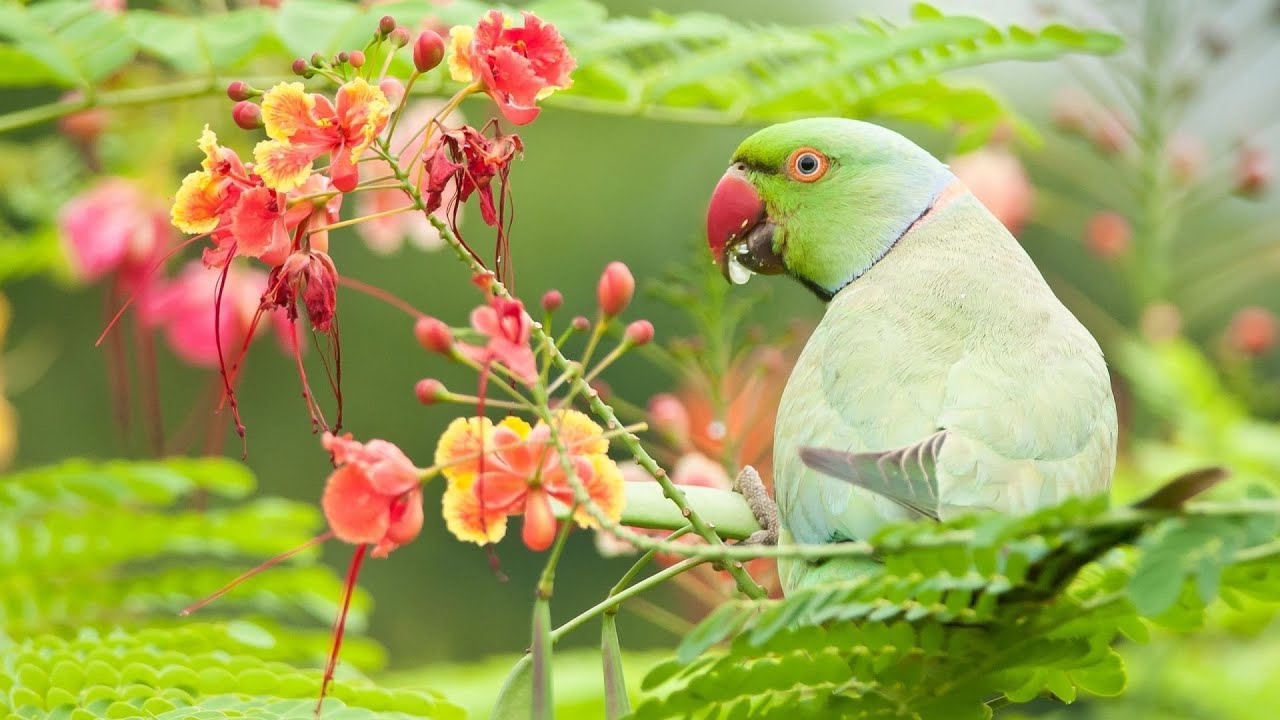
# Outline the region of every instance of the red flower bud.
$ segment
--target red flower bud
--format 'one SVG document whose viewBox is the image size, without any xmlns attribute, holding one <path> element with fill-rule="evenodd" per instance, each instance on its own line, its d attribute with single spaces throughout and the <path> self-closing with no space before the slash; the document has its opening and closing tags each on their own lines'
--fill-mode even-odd
<svg viewBox="0 0 1280 720">
<path fill-rule="evenodd" d="M 390 32 L 388 39 L 393 46 L 398 48 L 403 47 L 409 43 L 410 37 L 408 30 L 402 27 L 398 27 Z"/>
<path fill-rule="evenodd" d="M 555 539 L 557 528 L 557 523 L 546 492 L 540 488 L 529 490 L 526 500 L 522 531 L 522 539 L 527 547 L 535 551 L 543 551 L 549 548 Z"/>
<path fill-rule="evenodd" d="M 609 402 L 612 392 L 611 386 L 603 380 L 599 379 L 590 381 L 589 387 L 601 401 Z"/>
<path fill-rule="evenodd" d="M 1207 152 L 1202 142 L 1195 136 L 1179 132 L 1171 137 L 1166 148 L 1171 174 L 1178 183 L 1185 185 L 1189 184 L 1199 177 L 1207 161 Z"/>
<path fill-rule="evenodd" d="M 631 323 L 626 327 L 624 335 L 625 340 L 633 345 L 645 345 L 653 340 L 655 331 L 652 323 L 646 320 L 639 320 Z"/>
<path fill-rule="evenodd" d="M 447 355 L 452 352 L 454 344 L 451 328 L 435 317 L 421 317 L 416 322 L 414 330 L 415 336 L 422 347 L 429 351 Z"/>
<path fill-rule="evenodd" d="M 552 313 L 561 307 L 563 303 L 563 296 L 559 291 L 554 289 L 548 291 L 543 295 L 541 303 L 545 312 Z"/>
<path fill-rule="evenodd" d="M 628 267 L 623 263 L 615 261 L 609 264 L 605 269 L 600 278 L 597 289 L 598 301 L 601 309 L 606 317 L 612 317 L 621 313 L 629 304 L 633 296 L 635 288 L 635 280 Z"/>
<path fill-rule="evenodd" d="M 263 127 L 263 121 L 261 108 L 258 104 L 251 101 L 246 100 L 238 102 L 233 106 L 232 113 L 232 117 L 236 125 L 245 130 L 253 130 Z"/>
<path fill-rule="evenodd" d="M 348 62 L 353 68 L 359 69 L 364 66 L 366 61 L 366 56 L 362 51 L 358 50 L 349 51 Z"/>
<path fill-rule="evenodd" d="M 386 36 L 390 35 L 397 27 L 397 22 L 391 15 L 384 15 L 379 19 L 378 31 L 381 35 Z"/>
<path fill-rule="evenodd" d="M 437 67 L 444 58 L 445 50 L 445 44 L 443 38 L 437 33 L 428 29 L 420 33 L 415 40 L 413 51 L 413 57 L 415 68 L 420 72 L 425 73 Z"/>
<path fill-rule="evenodd" d="M 1102 211 L 1094 214 L 1087 223 L 1085 231 L 1085 243 L 1089 250 L 1102 259 L 1109 260 L 1119 257 L 1127 252 L 1131 243 L 1132 232 L 1129 222 L 1124 216 L 1112 211 Z"/>
<path fill-rule="evenodd" d="M 1234 192 L 1240 195 L 1251 197 L 1261 194 L 1269 184 L 1272 173 L 1271 163 L 1265 151 L 1260 147 L 1253 145 L 1245 145 L 1240 148 L 1235 172 Z"/>
<path fill-rule="evenodd" d="M 233 81 L 228 86 L 226 91 L 229 98 L 234 101 L 245 101 L 257 96 L 261 93 L 256 90 L 243 81 Z"/>
<path fill-rule="evenodd" d="M 448 392 L 444 385 L 439 380 L 432 378 L 427 378 L 419 381 L 415 386 L 415 394 L 420 403 L 424 405 L 431 405 L 445 399 Z"/>
<path fill-rule="evenodd" d="M 574 317 L 571 323 L 571 327 L 576 331 L 584 331 L 589 329 L 591 322 L 584 316 L 579 315 L 579 316 Z"/>
<path fill-rule="evenodd" d="M 68 114 L 58 121 L 59 130 L 69 138 L 86 144 L 94 142 L 101 134 L 108 123 L 109 117 L 107 111 L 101 108 L 92 108 Z M 63 96 L 63 100 L 83 99 L 83 94 L 78 91 L 71 91 Z"/>
<path fill-rule="evenodd" d="M 306 76 L 309 71 L 309 66 L 306 60 L 297 57 L 292 64 L 291 69 L 294 74 L 300 76 Z"/>
<path fill-rule="evenodd" d="M 337 65 L 345 64 L 350 60 L 350 55 L 348 51 L 341 51 L 335 56 L 334 60 L 334 64 Z"/>
<path fill-rule="evenodd" d="M 1232 319 L 1228 332 L 1228 338 L 1231 346 L 1247 355 L 1256 357 L 1264 354 L 1275 346 L 1277 339 L 1277 319 L 1268 309 L 1254 306 L 1241 309 Z"/>
</svg>

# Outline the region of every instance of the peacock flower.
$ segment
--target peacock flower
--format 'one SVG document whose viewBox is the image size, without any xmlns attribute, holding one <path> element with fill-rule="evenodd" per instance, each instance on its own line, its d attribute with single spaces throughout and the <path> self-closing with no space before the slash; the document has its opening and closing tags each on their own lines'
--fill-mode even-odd
<svg viewBox="0 0 1280 720">
<path fill-rule="evenodd" d="M 554 541 L 557 525 L 551 500 L 570 508 L 574 503 L 574 490 L 552 438 L 551 427 L 540 421 L 535 427 L 514 416 L 496 424 L 473 418 L 455 420 L 438 441 L 436 461 L 450 482 L 443 499 L 443 512 L 448 529 L 460 540 L 484 544 L 500 541 L 506 534 L 508 516 L 523 515 L 522 541 L 533 550 L 545 550 Z M 554 416 L 558 438 L 567 455 L 568 465 L 601 512 L 615 522 L 621 515 L 623 502 L 623 479 L 617 464 L 607 456 L 608 442 L 599 426 L 581 412 L 565 409 Z M 595 527 L 595 518 L 583 508 L 577 508 L 572 519 L 581 527 Z"/>
<path fill-rule="evenodd" d="M 80 279 L 91 281 L 114 273 L 131 286 L 139 286 L 159 259 L 168 243 L 170 231 L 165 220 L 163 207 L 156 204 L 137 184 L 122 178 L 106 178 L 87 191 L 71 199 L 58 212 L 59 233 L 72 271 Z"/>
<path fill-rule="evenodd" d="M 190 173 L 183 179 L 171 209 L 171 218 L 174 226 L 186 233 L 195 234 L 212 232 L 221 222 L 224 215 L 239 197 L 240 192 L 245 188 L 253 185 L 243 164 L 235 152 L 218 144 L 216 134 L 206 125 L 203 130 L 198 144 L 205 157 L 202 161 L 202 169 Z"/>
<path fill-rule="evenodd" d="M 330 173 L 334 187 L 343 192 L 353 191 L 359 181 L 358 160 L 386 126 L 391 113 L 391 104 L 381 89 L 358 77 L 339 87 L 333 103 L 322 95 L 306 93 L 302 82 L 280 83 L 265 93 L 262 100 L 263 123 L 269 139 L 259 143 L 254 150 L 255 170 L 267 186 L 278 191 L 287 192 L 303 184 L 311 174 L 313 161 L 326 154 L 332 155 Z"/>
<path fill-rule="evenodd" d="M 459 351 L 472 360 L 483 365 L 496 362 L 509 370 L 514 377 L 528 385 L 537 378 L 536 360 L 529 344 L 532 324 L 532 320 L 519 300 L 491 296 L 488 305 L 477 307 L 472 311 L 470 319 L 473 329 L 488 339 L 484 345 L 458 344 Z"/>
<path fill-rule="evenodd" d="M 516 125 L 523 125 L 533 121 L 540 111 L 536 103 L 558 89 L 567 89 L 572 85 L 570 74 L 576 65 L 557 29 L 529 12 L 523 13 L 523 25 L 518 27 L 500 11 L 492 10 L 485 15 L 475 27 L 454 27 L 450 32 L 448 63 L 451 75 L 456 81 L 468 83 L 479 81 L 507 120 Z"/>
<path fill-rule="evenodd" d="M 324 446 L 332 455 L 336 468 L 327 481 L 322 501 L 325 516 L 335 536 L 351 544 L 374 544 L 373 557 L 385 557 L 394 549 L 413 540 L 419 534 L 424 521 L 419 471 L 397 446 L 387 441 L 375 439 L 365 443 L 354 441 L 350 433 L 338 437 L 326 431 L 322 440 Z"/>
</svg>

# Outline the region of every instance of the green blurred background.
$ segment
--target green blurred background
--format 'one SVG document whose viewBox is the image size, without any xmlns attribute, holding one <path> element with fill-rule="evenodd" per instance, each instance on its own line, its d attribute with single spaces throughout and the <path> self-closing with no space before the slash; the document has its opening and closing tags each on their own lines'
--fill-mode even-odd
<svg viewBox="0 0 1280 720">
<path fill-rule="evenodd" d="M 710 259 L 690 251 L 700 243 L 705 202 L 736 144 L 751 127 L 714 127 L 573 112 L 553 107 L 521 132 L 528 152 L 510 175 L 517 210 L 512 242 L 517 292 L 531 301 L 549 287 L 564 292 L 568 313 L 592 311 L 598 273 L 610 260 L 625 260 L 643 286 L 666 269 Z M 436 513 L 442 484 L 427 486 L 428 519 L 421 538 L 387 560 L 368 563 L 360 581 L 376 600 L 369 633 L 388 647 L 393 668 L 518 652 L 527 645 L 529 603 L 541 560 L 513 541 L 497 548 L 507 582 L 496 579 L 482 550 L 449 537 Z M 120 442 L 102 354 L 93 344 L 105 321 L 100 289 L 32 277 L 3 287 L 14 308 L 6 380 L 20 419 L 16 468 L 51 462 L 72 455 L 102 458 L 145 455 L 144 449 Z M 1085 251 L 1080 236 L 1088 215 L 1105 207 L 1125 181 L 1114 159 L 1083 151 L 1080 142 L 1048 130 L 1051 97 L 1085 77 L 1102 77 L 1107 63 L 1136 63 L 1132 54 L 1109 59 L 1078 59 L 1046 64 L 1004 64 L 961 75 L 991 85 L 1041 131 L 1043 143 L 1017 146 L 1039 190 L 1035 220 L 1020 237 L 1053 284 L 1065 287 L 1064 297 L 1099 334 L 1109 322 L 1076 301 L 1084 295 L 1127 328 L 1137 328 L 1142 310 L 1118 270 Z M 421 377 L 439 377 L 449 388 L 468 389 L 475 377 L 424 353 L 415 342 L 408 317 L 364 296 L 340 293 L 346 427 L 360 436 L 394 440 L 414 458 L 429 458 L 445 424 L 466 409 L 420 406 L 412 385 Z M 1274 153 L 1278 141 L 1280 29 L 1270 3 L 1178 3 L 1195 13 L 1172 41 L 1192 54 L 1207 26 L 1221 31 L 1237 45 L 1220 64 L 1188 64 L 1204 95 L 1175 121 L 1178 128 L 1205 140 L 1208 172 L 1229 184 L 1232 142 L 1253 137 Z M 1189 215 L 1176 253 L 1191 257 L 1232 237 L 1256 235 L 1221 275 L 1201 276 L 1194 266 L 1178 275 L 1169 298 L 1182 308 L 1185 333 L 1209 349 L 1216 348 L 1234 311 L 1249 304 L 1280 309 L 1275 194 L 1256 202 L 1223 199 Z M 239 395 L 248 435 L 248 463 L 259 476 L 262 493 L 317 501 L 329 467 L 307 425 L 291 361 L 269 341 L 254 346 Z M 333 254 L 342 274 L 377 284 L 453 324 L 461 325 L 479 297 L 452 255 L 405 248 L 389 258 L 372 254 L 348 229 L 334 232 Z M 759 23 L 821 24 L 868 14 L 901 17 L 905 2 L 649 2 L 605 1 L 612 14 L 707 10 Z M 579 532 L 571 540 L 553 608 L 559 622 L 600 598 L 630 560 L 601 560 L 588 534 Z M 937 2 L 943 10 L 977 14 L 1003 23 L 1043 21 L 1045 6 L 1057 4 L 1069 20 L 1135 33 L 1141 28 L 1138 14 L 1119 11 L 1108 19 L 1091 2 L 969 1 Z M 175 156 L 174 142 L 192 145 L 205 116 L 226 110 L 224 100 L 167 107 L 176 138 L 158 138 L 155 156 L 131 159 L 140 173 Z M 777 329 L 796 318 L 816 321 L 823 309 L 805 290 L 773 281 L 770 302 L 757 305 L 752 321 Z M 673 379 L 633 356 L 606 374 L 614 392 L 636 404 L 673 385 Z M 209 379 L 166 358 L 161 370 L 164 410 L 171 423 L 185 415 Z M 680 314 L 643 293 L 630 315 L 652 319 L 662 340 L 689 332 Z M 620 632 L 627 648 L 669 646 L 673 638 L 624 612 Z M 937 132 L 902 125 L 904 131 L 942 156 L 949 152 L 948 139 Z M 1253 365 L 1257 378 L 1277 378 L 1280 359 L 1274 350 Z M 350 548 L 331 542 L 324 553 L 335 566 L 344 567 Z M 44 99 L 27 92 L 6 94 L 7 108 Z M 463 231 L 487 236 L 471 207 Z M 470 119 L 481 118 L 489 107 L 477 101 L 463 107 Z M 595 645 L 593 632 L 569 638 L 569 645 Z M 677 593 L 654 596 L 659 605 L 680 603 Z M 229 432 L 226 447 L 233 454 L 239 443 Z M 47 126 L 22 136 L 38 141 Z M 1276 411 L 1259 399 L 1262 416 Z"/>
</svg>

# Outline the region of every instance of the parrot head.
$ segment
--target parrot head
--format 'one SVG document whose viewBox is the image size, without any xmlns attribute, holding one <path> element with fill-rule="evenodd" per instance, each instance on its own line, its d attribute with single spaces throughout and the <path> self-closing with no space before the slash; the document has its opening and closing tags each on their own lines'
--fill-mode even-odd
<svg viewBox="0 0 1280 720">
<path fill-rule="evenodd" d="M 707 217 L 708 244 L 727 281 L 743 284 L 754 274 L 789 274 L 826 301 L 880 260 L 955 178 L 944 164 L 896 132 L 870 124 L 842 118 L 814 118 L 773 125 L 747 138 L 736 150 L 731 164 L 712 194 Z"/>
</svg>

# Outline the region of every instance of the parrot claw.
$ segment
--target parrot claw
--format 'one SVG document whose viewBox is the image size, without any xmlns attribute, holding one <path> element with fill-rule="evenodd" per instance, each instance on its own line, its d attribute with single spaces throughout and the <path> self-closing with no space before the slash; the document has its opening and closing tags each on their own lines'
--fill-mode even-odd
<svg viewBox="0 0 1280 720">
<path fill-rule="evenodd" d="M 778 541 L 778 507 L 765 487 L 757 471 L 752 466 L 746 466 L 740 472 L 735 480 L 734 489 L 744 497 L 762 529 L 753 533 L 738 544 L 742 545 L 776 545 Z"/>
</svg>

